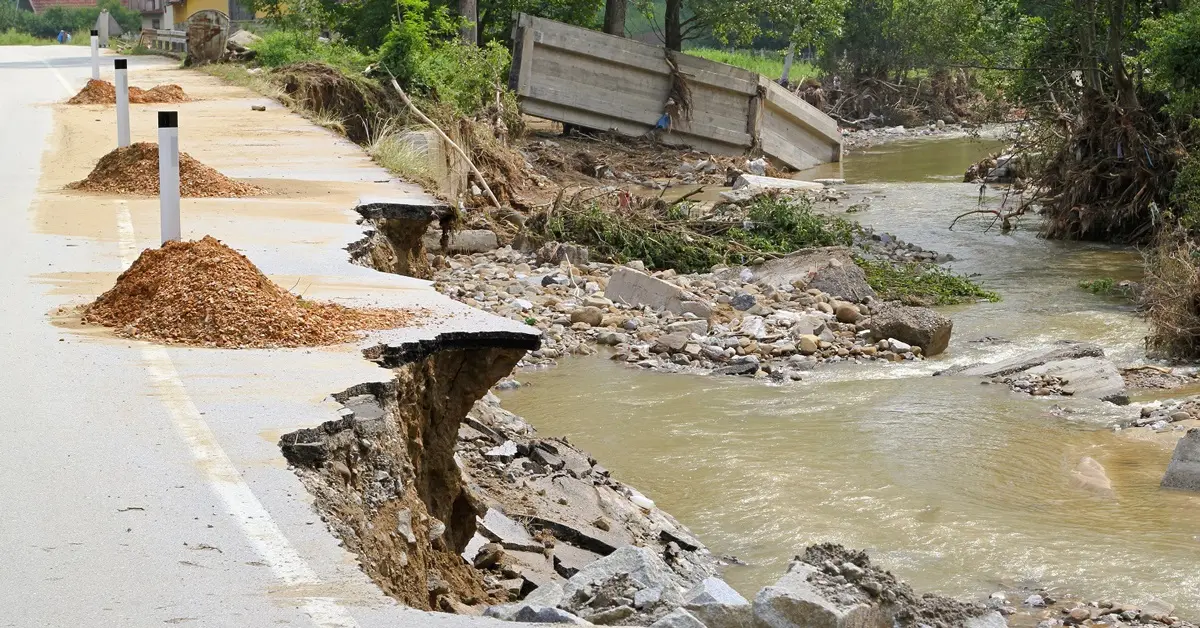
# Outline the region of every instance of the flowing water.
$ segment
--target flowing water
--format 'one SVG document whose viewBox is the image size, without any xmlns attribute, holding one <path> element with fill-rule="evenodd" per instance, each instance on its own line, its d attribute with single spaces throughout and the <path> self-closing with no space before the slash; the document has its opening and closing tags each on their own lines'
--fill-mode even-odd
<svg viewBox="0 0 1200 628">
<path fill-rule="evenodd" d="M 715 553 L 736 555 L 749 566 L 728 568 L 724 576 L 747 596 L 778 577 L 789 558 L 809 543 L 827 540 L 869 550 L 876 559 L 921 590 L 975 598 L 1008 587 L 1045 586 L 1091 598 L 1137 603 L 1156 597 L 1173 602 L 1184 617 L 1200 617 L 1200 496 L 1157 488 L 1171 453 L 1165 442 L 1135 439 L 1106 427 L 1138 411 L 1085 400 L 1030 398 L 970 380 L 929 376 L 952 364 L 999 359 L 1061 338 L 1100 342 L 1119 363 L 1139 360 L 1144 326 L 1125 302 L 1090 295 L 1077 287 L 1079 279 L 1139 277 L 1137 252 L 1106 246 L 1037 240 L 1032 221 L 1007 236 L 986 228 L 989 221 L 977 215 L 948 230 L 953 217 L 978 205 L 979 187 L 958 182 L 966 165 L 996 149 L 997 144 L 970 140 L 922 141 L 885 145 L 848 157 L 842 167 L 808 175 L 847 178 L 851 202 L 868 204 L 854 219 L 931 249 L 955 255 L 954 270 L 970 274 L 1003 296 L 1002 302 L 944 308 L 955 321 L 954 340 L 948 353 L 923 363 L 835 366 L 814 371 L 805 382 L 780 387 L 746 379 L 647 373 L 597 358 L 565 360 L 555 369 L 521 374 L 525 387 L 505 395 L 504 404 L 548 435 L 566 435 L 699 534 Z M 1092 492 L 1073 482 L 1072 471 L 1085 455 L 1104 465 L 1114 487 L 1109 494 Z M 999 202 L 999 192 L 989 189 L 985 203 Z"/>
</svg>

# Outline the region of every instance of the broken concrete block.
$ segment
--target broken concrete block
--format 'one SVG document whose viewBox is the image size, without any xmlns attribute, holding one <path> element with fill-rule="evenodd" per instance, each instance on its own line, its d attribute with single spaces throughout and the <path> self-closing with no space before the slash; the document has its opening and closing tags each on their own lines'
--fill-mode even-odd
<svg viewBox="0 0 1200 628">
<path fill-rule="evenodd" d="M 682 608 L 678 608 L 673 611 L 652 624 L 650 628 L 706 628 L 706 625 L 686 610 Z"/>
<path fill-rule="evenodd" d="M 468 254 L 488 252 L 499 248 L 499 243 L 496 234 L 489 230 L 462 230 L 450 233 L 448 237 L 448 247 L 443 250 L 441 246 L 441 229 L 433 225 L 422 237 L 424 246 L 429 253 L 459 253 Z"/>
<path fill-rule="evenodd" d="M 818 570 L 806 564 L 798 562 L 791 565 L 788 572 L 774 585 L 763 588 L 757 595 L 753 604 L 753 614 L 757 623 L 766 628 L 808 628 L 816 625 L 825 628 L 892 628 L 894 620 L 891 613 L 867 602 L 848 599 L 832 600 L 808 581 L 808 576 Z"/>
<path fill-rule="evenodd" d="M 742 174 L 735 181 L 732 187 L 733 191 L 747 188 L 765 191 L 772 190 L 824 190 L 824 185 L 820 183 L 790 179 L 777 178 L 747 174 Z"/>
<path fill-rule="evenodd" d="M 487 607 L 483 616 L 499 619 L 506 621 L 551 624 L 564 624 L 585 626 L 590 624 L 582 619 L 566 611 L 554 607 L 536 606 L 523 603 Z"/>
<path fill-rule="evenodd" d="M 496 461 L 506 463 L 511 462 L 518 452 L 516 443 L 512 441 L 506 441 L 501 445 L 491 449 L 484 454 L 485 458 L 491 461 Z"/>
<path fill-rule="evenodd" d="M 1177 444 L 1171 461 L 1161 484 L 1162 487 L 1194 491 L 1200 491 L 1200 428 L 1192 428 Z"/>
<path fill-rule="evenodd" d="M 488 539 L 477 532 L 468 542 L 461 555 L 469 563 L 473 563 L 480 549 L 490 541 Z"/>
<path fill-rule="evenodd" d="M 1074 396 L 1098 399 L 1120 405 L 1127 405 L 1129 401 L 1124 380 L 1117 368 L 1107 358 L 1089 357 L 1082 357 L 1073 359 L 1049 362 L 1029 369 L 1024 372 L 1033 375 L 1045 375 L 1059 377 L 1067 381 L 1067 388 L 1073 392 Z"/>
<path fill-rule="evenodd" d="M 562 586 L 556 582 L 551 582 L 538 587 L 523 600 L 525 604 L 536 606 L 556 607 L 562 602 L 564 595 Z"/>
<path fill-rule="evenodd" d="M 479 532 L 492 541 L 500 544 L 504 549 L 537 552 L 542 550 L 542 544 L 533 539 L 524 526 L 506 516 L 494 508 L 489 508 L 482 519 L 478 523 Z"/>
<path fill-rule="evenodd" d="M 748 601 L 723 580 L 717 577 L 708 577 L 703 580 L 685 594 L 684 599 L 687 604 L 711 604 L 750 605 Z"/>
<path fill-rule="evenodd" d="M 690 297 L 678 286 L 627 267 L 616 268 L 605 289 L 604 296 L 614 302 L 636 307 L 648 307 L 658 310 L 664 310 L 679 314 L 689 311 L 701 318 L 707 319 L 711 312 L 711 307 Z"/>
<path fill-rule="evenodd" d="M 564 578 L 571 578 L 586 566 L 600 559 L 600 555 L 574 546 L 567 543 L 559 543 L 554 547 L 552 557 L 555 571 Z"/>
<path fill-rule="evenodd" d="M 752 272 L 753 280 L 760 285 L 786 289 L 796 285 L 818 289 L 832 296 L 853 302 L 859 302 L 868 297 L 877 296 L 866 280 L 865 273 L 855 262 L 852 251 L 846 247 L 825 247 L 802 251 L 768 261 L 754 268 Z"/>
</svg>

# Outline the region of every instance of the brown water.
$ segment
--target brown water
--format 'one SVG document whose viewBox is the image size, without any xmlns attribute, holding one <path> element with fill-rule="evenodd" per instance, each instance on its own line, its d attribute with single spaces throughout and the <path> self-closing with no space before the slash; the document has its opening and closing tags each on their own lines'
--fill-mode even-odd
<svg viewBox="0 0 1200 628">
<path fill-rule="evenodd" d="M 1138 410 L 1085 401 L 1024 398 L 999 387 L 929 375 L 951 364 L 996 359 L 1062 338 L 1097 341 L 1120 362 L 1138 359 L 1144 325 L 1123 302 L 1088 295 L 1075 285 L 1082 278 L 1139 276 L 1137 254 L 1117 248 L 1041 241 L 1028 229 L 1003 236 L 977 220 L 948 231 L 949 219 L 977 203 L 978 187 L 943 181 L 995 147 L 965 140 L 881 146 L 876 155 L 850 156 L 844 165 L 853 201 L 871 200 L 854 218 L 932 249 L 956 255 L 956 270 L 973 274 L 1005 298 L 999 303 L 946 308 L 955 320 L 955 338 L 947 354 L 918 365 L 845 365 L 816 371 L 806 382 L 784 386 L 733 378 L 657 374 L 628 369 L 600 358 L 572 359 L 551 370 L 521 374 L 524 387 L 505 396 L 504 403 L 547 434 L 566 435 L 697 532 L 717 554 L 734 554 L 751 565 L 730 568 L 724 576 L 746 595 L 776 579 L 790 558 L 810 542 L 830 540 L 861 548 L 919 588 L 959 596 L 981 596 L 1009 586 L 1047 586 L 1083 596 L 1137 602 L 1157 597 L 1174 603 L 1186 618 L 1200 615 L 1200 496 L 1157 489 L 1171 452 L 1164 444 L 1135 441 L 1106 427 Z M 1096 494 L 1073 483 L 1071 471 L 1085 455 L 1101 462 L 1112 481 L 1112 494 Z M 984 337 L 1003 338 L 1005 343 L 971 342 Z"/>
</svg>

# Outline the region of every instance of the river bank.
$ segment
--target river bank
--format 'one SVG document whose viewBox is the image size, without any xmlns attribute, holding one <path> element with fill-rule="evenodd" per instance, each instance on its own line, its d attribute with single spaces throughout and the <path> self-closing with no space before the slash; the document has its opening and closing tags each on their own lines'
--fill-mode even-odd
<svg viewBox="0 0 1200 628">
<path fill-rule="evenodd" d="M 1061 592 L 1086 592 L 1128 602 L 1158 598 L 1176 603 L 1186 618 L 1200 603 L 1186 595 L 1198 531 L 1175 527 L 1196 499 L 1190 495 L 1158 490 L 1172 445 L 1111 428 L 1132 421 L 1141 410 L 1068 399 L 1017 398 L 1006 390 L 925 376 L 952 366 L 1002 359 L 1062 338 L 1097 341 L 1117 364 L 1140 364 L 1143 326 L 1127 303 L 1082 292 L 1078 280 L 1096 276 L 1137 279 L 1137 255 L 1114 247 L 1045 242 L 1025 230 L 1002 236 L 978 225 L 946 231 L 949 219 L 977 201 L 978 187 L 948 182 L 962 175 L 954 163 L 931 168 L 939 151 L 953 162 L 961 144 L 921 140 L 919 146 L 894 143 L 885 159 L 867 163 L 884 176 L 876 183 L 868 171 L 843 188 L 860 221 L 954 256 L 953 269 L 976 276 L 1004 297 L 1000 303 L 942 308 L 955 322 L 955 340 L 947 354 L 925 362 L 873 366 L 834 364 L 806 373 L 802 385 L 778 388 L 736 380 L 640 374 L 594 358 L 569 359 L 553 370 L 521 373 L 522 389 L 503 394 L 505 405 L 544 430 L 568 435 L 688 524 L 719 553 L 734 553 L 752 565 L 725 571 L 737 588 L 751 591 L 777 575 L 784 557 L 804 543 L 832 539 L 852 547 L 870 547 L 875 558 L 899 571 L 918 588 L 980 599 L 1000 590 L 1033 591 L 1033 581 Z M 1073 484 L 1072 473 L 1085 456 L 1099 460 L 1112 480 L 1113 496 L 1097 496 Z M 663 467 L 682 469 L 670 478 L 660 477 Z M 914 150 L 930 159 L 907 159 L 905 150 Z M 856 163 L 853 156 L 842 166 L 851 173 Z M 630 391 L 614 400 L 606 390 Z M 1135 404 L 1151 398 L 1135 393 Z"/>
</svg>

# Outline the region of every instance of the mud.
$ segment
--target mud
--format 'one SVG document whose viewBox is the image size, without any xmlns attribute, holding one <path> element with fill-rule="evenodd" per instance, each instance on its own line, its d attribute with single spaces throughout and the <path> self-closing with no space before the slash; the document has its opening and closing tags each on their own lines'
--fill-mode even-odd
<svg viewBox="0 0 1200 628">
<path fill-rule="evenodd" d="M 272 72 L 279 80 L 285 93 L 300 107 L 319 113 L 335 115 L 341 120 L 348 138 L 359 144 L 365 144 L 370 140 L 373 126 L 402 111 L 398 100 L 377 83 L 359 78 L 353 78 L 325 64 L 312 62 L 302 62 L 278 68 Z"/>
</svg>

